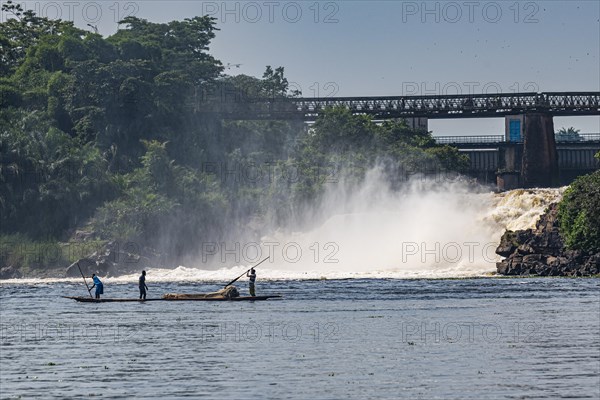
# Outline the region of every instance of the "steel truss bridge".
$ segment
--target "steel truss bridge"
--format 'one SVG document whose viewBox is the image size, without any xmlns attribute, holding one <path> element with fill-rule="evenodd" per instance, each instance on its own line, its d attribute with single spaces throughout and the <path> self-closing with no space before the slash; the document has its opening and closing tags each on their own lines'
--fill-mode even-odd
<svg viewBox="0 0 600 400">
<path fill-rule="evenodd" d="M 547 92 L 545 93 L 517 93 L 416 96 L 366 97 L 287 98 L 233 99 L 224 98 L 220 101 L 208 101 L 199 106 L 199 112 L 216 113 L 225 119 L 252 120 L 273 120 L 298 119 L 313 122 L 323 110 L 332 107 L 345 107 L 355 114 L 369 115 L 378 120 L 401 118 L 419 118 L 438 119 L 503 117 L 509 115 L 536 113 L 543 113 L 555 116 L 571 116 L 600 115 L 600 92 Z"/>
</svg>

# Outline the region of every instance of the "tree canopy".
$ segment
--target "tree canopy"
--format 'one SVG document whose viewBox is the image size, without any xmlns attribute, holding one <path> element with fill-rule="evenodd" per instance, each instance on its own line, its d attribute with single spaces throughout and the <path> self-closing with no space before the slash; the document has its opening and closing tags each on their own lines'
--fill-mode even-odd
<svg viewBox="0 0 600 400">
<path fill-rule="evenodd" d="M 381 162 L 400 164 L 415 169 L 426 163 L 442 170 L 462 170 L 467 160 L 453 148 L 436 145 L 429 132 L 411 130 L 402 120 L 377 124 L 370 117 L 353 115 L 343 108 L 327 109 L 309 130 L 302 122 L 270 121 L 222 121 L 217 114 L 202 111 L 212 105 L 223 106 L 223 92 L 235 92 L 240 99 L 300 96 L 300 92 L 292 91 L 283 67 L 267 66 L 262 77 L 224 75 L 223 65 L 208 52 L 217 30 L 214 19 L 207 16 L 156 24 L 136 17 L 125 17 L 116 33 L 108 38 L 76 27 L 70 22 L 45 19 L 9 0 L 1 7 L 11 17 L 0 25 L 0 235 L 24 235 L 30 240 L 66 241 L 79 229 L 90 230 L 98 240 L 133 240 L 158 249 L 177 259 L 198 250 L 198 242 L 219 240 L 228 235 L 256 234 L 261 224 L 281 224 L 298 217 L 303 204 L 317 201 L 324 190 L 321 165 L 335 165 L 342 170 L 348 163 L 361 166 L 344 172 L 346 177 L 360 181 L 367 169 Z M 296 169 L 298 179 L 276 179 L 264 169 Z"/>
<path fill-rule="evenodd" d="M 590 252 L 600 252 L 600 170 L 593 173 L 577 178 L 567 189 L 559 206 L 559 217 L 561 232 L 569 248 L 583 250 Z M 600 153 L 597 154 L 598 158 L 600 158 Z"/>
</svg>

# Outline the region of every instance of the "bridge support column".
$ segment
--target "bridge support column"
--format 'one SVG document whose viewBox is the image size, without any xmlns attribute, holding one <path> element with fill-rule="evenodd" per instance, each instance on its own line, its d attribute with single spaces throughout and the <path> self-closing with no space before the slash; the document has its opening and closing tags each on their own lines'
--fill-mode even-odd
<svg viewBox="0 0 600 400">
<path fill-rule="evenodd" d="M 523 187 L 527 188 L 538 187 L 551 187 L 558 185 L 558 161 L 553 122 L 552 115 L 548 114 L 527 114 L 525 117 L 521 179 Z"/>
<path fill-rule="evenodd" d="M 428 118 L 426 117 L 410 117 L 406 118 L 403 118 L 404 120 L 411 129 L 414 129 L 428 131 Z"/>
<path fill-rule="evenodd" d="M 521 187 L 521 181 L 520 177 L 521 173 L 521 167 L 523 147 L 521 143 L 510 143 L 499 148 L 498 155 L 499 158 L 498 163 L 499 168 L 497 172 L 497 188 L 502 191 L 515 189 Z"/>
</svg>

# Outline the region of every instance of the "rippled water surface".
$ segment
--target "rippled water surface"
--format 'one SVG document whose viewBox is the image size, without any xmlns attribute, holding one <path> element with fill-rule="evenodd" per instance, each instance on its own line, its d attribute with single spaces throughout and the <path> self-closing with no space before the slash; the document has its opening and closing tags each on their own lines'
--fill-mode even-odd
<svg viewBox="0 0 600 400">
<path fill-rule="evenodd" d="M 260 282 L 258 294 L 282 294 L 284 299 L 259 302 L 164 302 L 87 304 L 65 299 L 61 295 L 88 295 L 81 285 L 62 283 L 27 285 L 1 284 L 0 398 L 68 398 L 98 396 L 105 398 L 177 398 L 370 399 L 420 398 L 425 399 L 600 398 L 600 279 L 469 279 L 465 280 L 364 280 L 282 281 Z M 218 289 L 214 284 L 164 283 L 151 285 L 149 295 L 156 297 L 168 292 L 206 292 Z M 104 297 L 135 297 L 136 284 L 107 285 Z"/>
</svg>

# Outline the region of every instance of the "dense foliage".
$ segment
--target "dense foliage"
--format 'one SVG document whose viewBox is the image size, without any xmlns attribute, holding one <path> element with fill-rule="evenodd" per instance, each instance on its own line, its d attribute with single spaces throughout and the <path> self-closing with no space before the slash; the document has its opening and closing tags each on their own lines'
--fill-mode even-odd
<svg viewBox="0 0 600 400">
<path fill-rule="evenodd" d="M 571 142 L 576 141 L 580 141 L 584 140 L 582 136 L 581 138 L 580 132 L 581 131 L 572 127 L 566 128 L 562 127 L 564 128 L 559 129 L 555 134 L 555 138 L 557 142 L 564 141 L 569 141 Z"/>
<path fill-rule="evenodd" d="M 93 233 L 95 240 L 134 240 L 178 258 L 197 250 L 201 241 L 217 241 L 228 235 L 256 234 L 262 223 L 281 224 L 299 217 L 305 205 L 319 200 L 325 183 L 322 166 L 334 166 L 338 175 L 359 181 L 367 170 L 379 162 L 387 165 L 390 177 L 397 177 L 399 164 L 406 170 L 419 171 L 425 165 L 437 170 L 459 170 L 466 167 L 466 159 L 453 148 L 437 146 L 429 133 L 411 130 L 402 122 L 375 123 L 366 116 L 355 116 L 343 109 L 328 109 L 309 130 L 302 122 L 268 121 L 223 121 L 214 113 L 206 113 L 212 106 L 227 107 L 229 94 L 234 93 L 237 101 L 250 97 L 279 97 L 300 95 L 291 91 L 283 69 L 267 67 L 262 78 L 223 75 L 223 65 L 209 54 L 209 46 L 216 33 L 215 20 L 206 16 L 159 24 L 132 17 L 121 20 L 119 32 L 107 38 L 78 28 L 71 23 L 39 17 L 9 1 L 3 4 L 4 13 L 14 16 L 0 25 L 0 234 L 15 239 L 57 242 L 72 239 L 78 229 Z M 295 171 L 293 179 L 281 179 L 291 169 Z"/>
<path fill-rule="evenodd" d="M 560 204 L 559 213 L 561 233 L 565 240 L 568 247 L 574 249 L 578 249 L 590 252 L 600 252 L 600 170 L 591 174 L 580 177 L 573 183 L 569 186 Z M 600 161 L 600 152 L 596 156 Z"/>
</svg>

